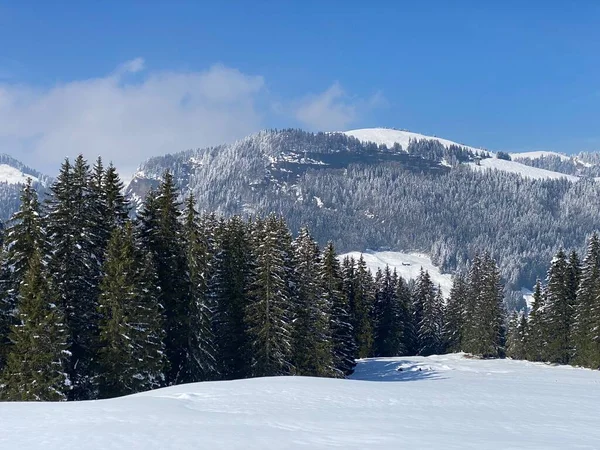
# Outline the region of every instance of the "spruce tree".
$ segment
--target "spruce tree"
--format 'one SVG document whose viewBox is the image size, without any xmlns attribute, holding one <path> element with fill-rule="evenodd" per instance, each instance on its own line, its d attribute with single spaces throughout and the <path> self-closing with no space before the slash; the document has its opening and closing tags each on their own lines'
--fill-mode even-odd
<svg viewBox="0 0 600 450">
<path fill-rule="evenodd" d="M 442 352 L 443 332 L 443 322 L 442 313 L 443 303 L 438 295 L 428 272 L 421 269 L 420 275 L 417 279 L 416 283 L 414 299 L 415 322 L 417 327 L 418 347 L 418 355 L 427 356 Z"/>
<path fill-rule="evenodd" d="M 413 322 L 412 309 L 412 304 L 411 291 L 408 283 L 400 276 L 397 283 L 397 290 L 396 294 L 398 301 L 398 315 L 401 328 L 401 337 L 400 354 L 405 355 L 411 355 L 415 353 L 416 332 L 416 328 Z"/>
<path fill-rule="evenodd" d="M 212 327 L 213 323 L 214 307 L 211 302 L 208 290 L 208 283 L 211 275 L 212 245 L 208 227 L 201 223 L 200 217 L 195 208 L 195 198 L 191 196 L 187 198 L 184 214 L 183 234 L 185 245 L 186 271 L 188 279 L 187 284 L 188 288 L 186 301 L 189 305 L 188 330 L 189 328 L 188 346 L 189 358 L 187 363 L 185 380 L 194 381 L 203 381 L 215 379 L 219 376 L 215 354 L 215 340 Z"/>
<path fill-rule="evenodd" d="M 600 352 L 596 350 L 594 342 L 599 314 L 600 298 L 600 242 L 598 236 L 595 232 L 588 241 L 586 255 L 583 262 L 581 272 L 581 279 L 577 293 L 575 311 L 572 332 L 573 354 L 573 362 L 583 366 L 597 368 L 600 364 L 598 356 Z"/>
<path fill-rule="evenodd" d="M 190 356 L 188 347 L 189 329 L 189 303 L 184 300 L 187 292 L 186 285 L 186 273 L 185 254 L 183 246 L 180 205 L 173 175 L 168 171 L 165 172 L 156 192 L 148 196 L 139 219 L 138 227 L 144 248 L 152 254 L 158 277 L 158 283 L 161 291 L 166 320 L 166 353 L 169 360 L 169 371 L 167 375 L 167 384 L 175 384 L 191 380 L 186 379 L 187 374 L 185 367 Z"/>
<path fill-rule="evenodd" d="M 546 335 L 545 328 L 544 312 L 545 308 L 545 298 L 540 281 L 538 279 L 534 288 L 532 308 L 529 317 L 529 331 L 526 344 L 528 359 L 535 361 L 542 361 L 544 353 L 545 343 L 544 339 Z"/>
<path fill-rule="evenodd" d="M 402 327 L 400 322 L 399 311 L 399 307 L 397 295 L 397 286 L 398 282 L 396 272 L 394 276 L 387 265 L 383 275 L 379 281 L 380 283 L 376 288 L 374 311 L 374 356 L 385 356 L 390 357 L 399 355 L 401 350 Z"/>
<path fill-rule="evenodd" d="M 252 354 L 251 375 L 255 377 L 283 375 L 288 374 L 292 371 L 291 356 L 291 329 L 292 317 L 287 260 L 286 244 L 281 241 L 280 224 L 276 217 L 272 215 L 265 221 L 263 230 L 259 230 L 259 235 L 254 241 L 254 255 L 256 262 L 256 268 L 249 292 L 250 302 L 246 308 L 245 315 Z"/>
<path fill-rule="evenodd" d="M 463 333 L 465 317 L 465 305 L 467 301 L 468 289 L 468 285 L 463 275 L 459 274 L 454 277 L 452 288 L 445 309 L 444 320 L 444 340 L 448 352 L 458 352 L 462 350 Z"/>
<path fill-rule="evenodd" d="M 219 372 L 224 379 L 238 379 L 250 376 L 251 353 L 245 314 L 248 303 L 248 297 L 247 292 L 251 282 L 254 266 L 248 226 L 239 216 L 234 216 L 228 220 L 221 220 L 217 227 L 216 236 L 216 248 L 213 273 L 209 286 L 209 294 L 212 302 L 215 306 L 215 316 L 213 325 L 216 341 L 217 361 L 219 365 Z"/>
<path fill-rule="evenodd" d="M 571 329 L 573 318 L 574 299 L 573 294 L 570 290 L 570 270 L 566 255 L 561 248 L 554 258 L 548 272 L 544 313 L 545 351 L 545 361 L 564 364 L 568 363 L 572 352 L 571 347 Z"/>
<path fill-rule="evenodd" d="M 69 394 L 69 399 L 78 400 L 95 398 L 96 392 L 95 380 L 98 337 L 98 321 L 97 304 L 100 269 L 98 252 L 102 250 L 97 245 L 93 196 L 91 188 L 89 167 L 83 157 L 79 156 L 72 167 L 67 159 L 62 166 L 59 175 L 52 187 L 49 200 L 47 221 L 48 237 L 52 250 L 49 257 L 49 270 L 53 278 L 52 283 L 55 287 L 60 305 L 64 311 L 67 328 L 70 332 L 69 347 L 72 356 L 68 370 L 73 387 Z"/>
<path fill-rule="evenodd" d="M 107 398 L 140 392 L 164 386 L 167 363 L 164 351 L 164 320 L 160 292 L 151 254 L 144 256 L 137 248 L 132 224 L 128 223 L 123 227 L 115 228 L 110 239 L 103 269 L 104 275 L 100 288 L 99 308 L 102 318 L 100 325 L 100 341 L 102 346 L 100 350 L 100 397 Z"/>
<path fill-rule="evenodd" d="M 357 358 L 365 358 L 371 356 L 373 344 L 373 326 L 371 318 L 371 311 L 373 307 L 374 299 L 374 291 L 372 275 L 368 269 L 363 256 L 361 255 L 356 265 L 356 269 L 354 272 L 354 288 L 353 286 L 354 302 L 350 305 L 354 337 L 357 347 Z"/>
<path fill-rule="evenodd" d="M 330 314 L 329 305 L 321 295 L 319 280 L 320 258 L 320 251 L 318 245 L 312 238 L 307 228 L 302 228 L 294 243 L 295 263 L 295 278 L 297 285 L 295 292 L 296 300 L 294 306 L 295 310 L 292 334 L 293 340 L 293 362 L 296 375 L 324 377 L 332 375 L 333 371 L 330 324 Z"/>
<path fill-rule="evenodd" d="M 342 291 L 343 285 L 340 265 L 333 245 L 330 241 L 325 247 L 322 258 L 320 274 L 321 287 L 324 303 L 327 304 L 331 311 L 330 320 L 330 326 L 332 338 L 333 363 L 336 371 L 339 376 L 346 376 L 352 373 L 356 364 L 355 360 L 356 346 L 354 339 L 348 302 Z"/>
<path fill-rule="evenodd" d="M 7 364 L 2 374 L 2 388 L 0 392 L 2 399 L 16 401 L 65 401 L 71 385 L 66 368 L 70 354 L 67 350 L 68 334 L 65 325 L 65 321 L 50 283 L 48 275 L 44 268 L 39 250 L 35 250 L 29 260 L 29 266 L 22 283 L 18 300 L 18 323 L 12 327 L 11 338 L 13 345 L 9 354 Z"/>
</svg>

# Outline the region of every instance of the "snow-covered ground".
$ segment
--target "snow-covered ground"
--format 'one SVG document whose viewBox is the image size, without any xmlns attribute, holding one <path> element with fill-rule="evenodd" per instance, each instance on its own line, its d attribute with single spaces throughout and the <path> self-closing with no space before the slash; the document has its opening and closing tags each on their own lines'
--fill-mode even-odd
<svg viewBox="0 0 600 450">
<path fill-rule="evenodd" d="M 565 178 L 571 181 L 579 181 L 578 177 L 538 168 L 533 167 L 522 164 L 516 161 L 511 161 L 494 158 L 488 158 L 481 160 L 480 165 L 473 163 L 468 164 L 475 170 L 497 170 L 519 174 L 519 175 L 533 179 L 556 179 Z"/>
<path fill-rule="evenodd" d="M 344 134 L 354 137 L 364 142 L 372 142 L 378 145 L 384 145 L 390 148 L 396 143 L 402 146 L 403 150 L 407 149 L 410 140 L 436 140 L 445 146 L 458 145 L 474 150 L 480 150 L 476 148 L 471 147 L 445 139 L 412 132 L 385 128 L 368 128 L 366 129 L 357 129 L 344 132 Z"/>
<path fill-rule="evenodd" d="M 34 181 L 39 181 L 36 177 L 26 174 L 15 168 L 9 165 L 5 164 L 0 164 L 0 182 L 11 184 L 25 184 L 26 180 L 30 178 Z"/>
<path fill-rule="evenodd" d="M 434 284 L 441 286 L 444 297 L 448 296 L 452 286 L 452 275 L 441 273 L 439 268 L 435 266 L 427 255 L 418 253 L 407 253 L 388 251 L 380 251 L 378 252 L 369 251 L 365 252 L 351 252 L 339 256 L 341 261 L 346 257 L 352 257 L 358 260 L 362 254 L 367 266 L 373 274 L 380 268 L 383 270 L 387 265 L 391 270 L 396 269 L 399 275 L 406 279 L 416 279 L 419 275 L 421 268 L 428 271 Z"/>
<path fill-rule="evenodd" d="M 529 151 L 531 152 L 526 152 L 510 153 L 511 159 L 515 160 L 527 158 L 532 159 L 538 159 L 543 157 L 552 156 L 558 156 L 561 160 L 565 161 L 569 161 L 570 157 L 566 155 L 560 153 L 548 151 Z"/>
<path fill-rule="evenodd" d="M 317 449 L 334 448 L 357 449 L 549 449 L 600 448 L 600 427 L 596 426 L 600 399 L 600 372 L 507 360 L 471 360 L 458 355 L 428 357 L 385 358 L 360 361 L 352 380 L 299 378 L 272 378 L 184 385 L 114 400 L 76 403 L 0 403 L 0 448 L 24 450 L 37 449 L 225 449 Z"/>
</svg>

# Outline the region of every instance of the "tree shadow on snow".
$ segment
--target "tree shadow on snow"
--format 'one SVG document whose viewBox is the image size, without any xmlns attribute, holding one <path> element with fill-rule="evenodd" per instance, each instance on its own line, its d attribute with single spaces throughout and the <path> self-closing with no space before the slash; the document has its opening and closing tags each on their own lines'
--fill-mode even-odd
<svg viewBox="0 0 600 450">
<path fill-rule="evenodd" d="M 356 372 L 349 378 L 353 380 L 379 382 L 392 382 L 415 381 L 434 379 L 443 379 L 439 372 L 425 364 L 417 364 L 411 361 L 405 361 L 399 360 L 391 361 L 388 359 L 371 359 L 364 363 L 358 365 Z"/>
</svg>

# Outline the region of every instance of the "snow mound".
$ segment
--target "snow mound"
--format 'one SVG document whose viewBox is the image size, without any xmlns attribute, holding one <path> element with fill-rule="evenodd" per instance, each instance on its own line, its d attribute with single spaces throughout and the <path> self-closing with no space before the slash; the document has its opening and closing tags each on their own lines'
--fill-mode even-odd
<svg viewBox="0 0 600 450">
<path fill-rule="evenodd" d="M 469 166 L 476 170 L 484 171 L 487 170 L 497 170 L 514 173 L 532 179 L 557 179 L 564 178 L 574 182 L 579 180 L 578 177 L 561 173 L 533 167 L 522 164 L 516 161 L 510 161 L 502 159 L 492 158 L 485 158 L 480 161 L 480 165 L 473 163 L 469 163 Z"/>
<path fill-rule="evenodd" d="M 388 251 L 382 251 L 376 252 L 369 251 L 365 252 L 350 252 L 339 256 L 341 261 L 346 257 L 352 257 L 358 260 L 362 254 L 367 266 L 373 274 L 380 268 L 384 270 L 387 265 L 393 272 L 394 268 L 405 280 L 416 279 L 419 275 L 421 268 L 429 272 L 432 280 L 435 285 L 439 284 L 445 297 L 449 295 L 452 285 L 452 275 L 441 273 L 440 269 L 433 264 L 431 260 L 427 255 L 419 253 L 407 253 Z"/>
<path fill-rule="evenodd" d="M 558 156 L 561 160 L 565 161 L 569 161 L 571 158 L 568 156 L 560 153 L 548 151 L 532 151 L 529 152 L 510 153 L 511 159 L 515 160 L 527 158 L 532 159 L 538 159 L 544 157 L 553 156 Z"/>
<path fill-rule="evenodd" d="M 361 360 L 351 380 L 338 380 L 295 377 L 258 379 L 183 385 L 114 400 L 73 403 L 0 403 L 0 447 L 23 450 L 76 448 L 85 450 L 106 449 L 178 449 L 199 448 L 222 449 L 396 449 L 400 448 L 457 449 L 541 449 L 598 448 L 600 429 L 597 425 L 597 412 L 600 401 L 600 372 L 509 360 L 482 360 L 466 358 L 461 354 L 443 356 L 384 358 Z"/>
<path fill-rule="evenodd" d="M 10 184 L 25 184 L 28 178 L 30 178 L 34 181 L 40 181 L 36 177 L 26 174 L 19 170 L 9 165 L 5 164 L 0 164 L 0 182 Z"/>
<path fill-rule="evenodd" d="M 390 148 L 396 143 L 402 146 L 403 150 L 407 150 L 410 140 L 436 140 L 446 147 L 453 145 L 458 145 L 475 151 L 480 149 L 463 145 L 446 139 L 421 134 L 407 131 L 383 128 L 369 128 L 365 129 L 359 129 L 342 132 L 348 136 L 352 136 L 363 142 L 372 142 L 378 145 L 384 145 Z"/>
</svg>

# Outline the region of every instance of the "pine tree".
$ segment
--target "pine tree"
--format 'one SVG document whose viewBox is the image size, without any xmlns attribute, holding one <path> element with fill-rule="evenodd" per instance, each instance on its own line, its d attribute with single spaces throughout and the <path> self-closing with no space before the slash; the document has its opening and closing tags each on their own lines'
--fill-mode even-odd
<svg viewBox="0 0 600 450">
<path fill-rule="evenodd" d="M 256 269 L 249 293 L 250 301 L 246 309 L 245 315 L 252 352 L 252 377 L 272 376 L 289 374 L 292 370 L 291 357 L 291 302 L 288 279 L 286 245 L 281 241 L 280 224 L 275 216 L 270 216 L 265 222 L 263 230 L 259 231 L 259 237 L 254 240 L 254 252 L 256 263 Z"/>
<path fill-rule="evenodd" d="M 463 333 L 465 317 L 465 306 L 467 302 L 468 286 L 464 276 L 458 274 L 454 278 L 452 287 L 445 310 L 444 340 L 447 347 L 447 351 L 452 352 L 458 352 L 462 350 Z"/>
<path fill-rule="evenodd" d="M 21 287 L 18 302 L 18 323 L 12 327 L 11 338 L 13 345 L 9 354 L 7 364 L 2 374 L 2 387 L 0 394 L 4 400 L 21 401 L 65 401 L 71 384 L 65 367 L 70 355 L 67 349 L 68 335 L 62 313 L 58 307 L 48 276 L 43 267 L 39 250 L 35 250 L 29 261 L 29 268 L 26 273 Z"/>
<path fill-rule="evenodd" d="M 356 265 L 356 269 L 354 273 L 353 292 L 353 304 L 350 305 L 354 337 L 357 347 L 357 354 L 358 358 L 366 358 L 371 356 L 373 344 L 373 326 L 371 318 L 371 312 L 374 301 L 374 293 L 373 280 L 363 256 L 361 255 Z"/>
<path fill-rule="evenodd" d="M 570 336 L 573 317 L 573 294 L 569 288 L 570 269 L 564 252 L 561 248 L 556 255 L 548 272 L 544 314 L 545 325 L 544 329 L 545 335 L 545 358 L 548 362 L 567 364 L 572 353 Z"/>
<path fill-rule="evenodd" d="M 138 227 L 144 248 L 152 254 L 158 277 L 159 286 L 161 290 L 166 320 L 166 353 L 169 360 L 169 371 L 167 375 L 167 384 L 175 384 L 188 381 L 185 367 L 190 357 L 188 345 L 189 331 L 189 303 L 185 301 L 186 287 L 185 253 L 182 243 L 182 226 L 180 222 L 181 213 L 178 198 L 178 194 L 172 174 L 167 171 L 163 176 L 156 193 L 151 193 L 147 198 L 141 215 L 139 219 Z"/>
<path fill-rule="evenodd" d="M 211 274 L 212 245 L 210 239 L 208 228 L 200 224 L 200 217 L 195 208 L 195 198 L 191 195 L 187 200 L 184 214 L 183 237 L 184 235 L 188 292 L 186 301 L 189 302 L 189 323 L 188 327 L 190 334 L 188 339 L 189 359 L 187 363 L 185 379 L 192 381 L 203 381 L 217 379 L 218 373 L 215 351 L 215 340 L 212 327 L 213 323 L 214 307 L 211 303 L 208 291 L 208 284 Z"/>
<path fill-rule="evenodd" d="M 10 346 L 8 335 L 12 325 L 16 324 L 16 307 L 20 289 L 26 273 L 29 269 L 30 260 L 38 249 L 43 253 L 47 247 L 47 244 L 42 222 L 41 211 L 37 193 L 33 187 L 31 179 L 28 179 L 21 193 L 20 200 L 20 209 L 11 219 L 9 226 L 5 231 L 4 245 L 5 249 L 1 264 L 2 298 L 0 305 L 0 367 L 2 367 Z"/>
<path fill-rule="evenodd" d="M 99 307 L 102 317 L 100 325 L 100 339 L 102 346 L 100 350 L 100 397 L 107 398 L 131 394 L 164 386 L 167 362 L 164 351 L 164 320 L 156 274 L 151 255 L 143 256 L 137 248 L 132 225 L 128 223 L 123 227 L 115 228 L 110 239 L 103 269 L 104 275 L 101 285 Z"/>
<path fill-rule="evenodd" d="M 405 355 L 411 355 L 417 352 L 414 350 L 416 340 L 417 340 L 415 323 L 413 323 L 411 290 L 407 282 L 400 276 L 397 283 L 397 290 L 396 294 L 398 301 L 398 315 L 401 328 L 401 337 L 400 354 Z"/>
<path fill-rule="evenodd" d="M 505 353 L 505 338 L 506 334 L 505 323 L 504 294 L 504 289 L 501 282 L 501 276 L 498 268 L 495 262 L 488 253 L 484 253 L 482 260 L 483 270 L 484 277 L 482 281 L 483 290 L 480 294 L 479 301 L 476 306 L 475 315 L 475 322 L 478 323 L 479 335 L 475 353 L 484 357 L 502 357 Z"/>
<path fill-rule="evenodd" d="M 70 332 L 69 349 L 72 355 L 68 372 L 74 388 L 69 393 L 69 399 L 78 400 L 94 398 L 96 394 L 96 387 L 94 383 L 96 367 L 95 356 L 97 352 L 98 323 L 97 302 L 100 271 L 97 241 L 95 234 L 94 209 L 93 195 L 90 189 L 90 170 L 84 158 L 79 155 L 73 166 L 66 160 L 55 183 L 52 187 L 48 205 L 47 225 L 49 242 L 52 248 L 49 260 L 49 271 L 52 275 L 59 302 L 64 312 L 67 328 Z"/>
<path fill-rule="evenodd" d="M 506 347 L 506 356 L 507 356 L 513 359 L 527 359 L 527 316 L 523 313 L 519 313 L 515 311 L 510 316 L 508 327 Z"/>
<path fill-rule="evenodd" d="M 577 293 L 574 320 L 572 328 L 572 341 L 574 349 L 573 362 L 583 366 L 596 368 L 600 365 L 594 343 L 596 322 L 599 315 L 598 309 L 600 302 L 600 242 L 598 236 L 595 232 L 589 240 L 581 271 L 581 279 Z"/>
<path fill-rule="evenodd" d="M 442 315 L 443 301 L 441 302 L 428 272 L 422 269 L 418 278 L 417 277 L 414 299 L 414 310 L 415 322 L 417 326 L 418 346 L 418 354 L 426 356 L 442 352 L 443 328 L 443 320 Z"/>
<path fill-rule="evenodd" d="M 341 270 L 333 244 L 330 241 L 326 246 L 323 254 L 320 273 L 320 277 L 322 293 L 325 305 L 326 303 L 331 312 L 330 319 L 330 326 L 332 338 L 332 346 L 334 367 L 339 376 L 346 376 L 352 373 L 356 364 L 355 362 L 356 346 L 354 339 L 348 302 L 342 291 L 342 281 Z"/>
<path fill-rule="evenodd" d="M 294 320 L 293 325 L 293 361 L 296 375 L 321 377 L 333 375 L 333 362 L 332 358 L 329 305 L 321 295 L 319 282 L 320 252 L 318 245 L 312 238 L 307 228 L 302 228 L 294 243 L 295 261 L 295 279 L 297 283 Z"/>
<path fill-rule="evenodd" d="M 213 274 L 209 287 L 209 294 L 212 302 L 215 306 L 215 315 L 213 327 L 216 340 L 217 361 L 219 365 L 219 372 L 224 379 L 238 379 L 250 376 L 251 353 L 245 316 L 248 300 L 247 292 L 250 285 L 254 262 L 252 256 L 248 225 L 237 215 L 227 221 L 222 220 L 217 227 L 216 238 L 216 249 Z"/>
<path fill-rule="evenodd" d="M 528 359 L 535 361 L 542 361 L 544 352 L 545 344 L 544 337 L 546 336 L 544 315 L 545 305 L 545 297 L 542 288 L 541 283 L 538 279 L 534 288 L 532 308 L 529 317 L 529 331 L 527 339 L 527 349 Z"/>
<path fill-rule="evenodd" d="M 401 350 L 402 327 L 400 322 L 399 311 L 399 307 L 397 295 L 397 274 L 392 275 L 388 265 L 386 267 L 375 295 L 374 314 L 374 356 L 385 356 L 390 357 L 399 355 Z"/>
</svg>

